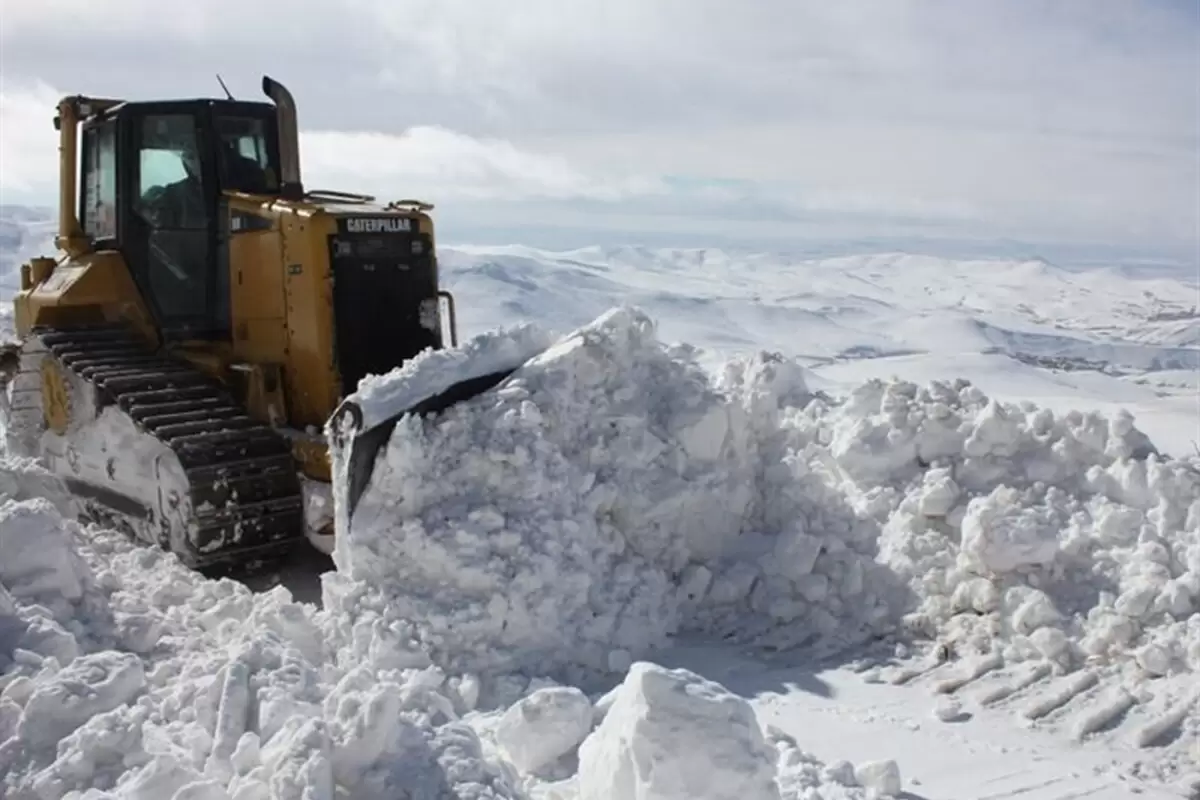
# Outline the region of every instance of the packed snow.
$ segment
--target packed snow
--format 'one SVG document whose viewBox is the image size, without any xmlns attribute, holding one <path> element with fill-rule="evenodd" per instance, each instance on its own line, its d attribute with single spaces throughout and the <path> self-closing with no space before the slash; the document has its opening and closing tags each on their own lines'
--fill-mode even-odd
<svg viewBox="0 0 1200 800">
<path fill-rule="evenodd" d="M 508 315 L 498 328 L 364 382 L 357 400 L 370 422 L 451 380 L 522 365 L 494 390 L 435 419 L 405 418 L 397 427 L 322 580 L 321 606 L 299 602 L 283 585 L 258 593 L 233 580 L 209 580 L 121 534 L 79 522 L 67 492 L 37 463 L 8 456 L 0 468 L 0 796 L 17 800 L 499 799 L 548 800 L 719 798 L 822 800 L 1200 796 L 1200 461 L 1200 409 L 1194 406 L 1197 320 L 1184 283 L 1170 277 L 1060 270 L 1040 262 L 961 262 L 893 255 L 795 262 L 694 251 L 539 251 L 457 248 L 444 256 L 461 306 Z M 799 274 L 764 300 L 765 288 L 790 271 Z"/>
</svg>

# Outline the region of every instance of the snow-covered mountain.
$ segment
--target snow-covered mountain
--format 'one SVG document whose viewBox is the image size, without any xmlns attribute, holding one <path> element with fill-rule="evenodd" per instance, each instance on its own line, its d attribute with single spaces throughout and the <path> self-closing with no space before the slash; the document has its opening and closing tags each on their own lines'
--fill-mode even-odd
<svg viewBox="0 0 1200 800">
<path fill-rule="evenodd" d="M 1189 458 L 1200 435 L 1200 287 L 1185 274 L 1121 267 L 1058 266 L 1041 260 L 953 260 L 908 254 L 812 257 L 710 250 L 590 248 L 565 252 L 455 245 L 439 252 L 465 335 L 502 339 L 501 327 L 533 321 L 560 336 L 554 348 L 496 392 L 436 424 L 400 426 L 323 583 L 321 608 L 297 602 L 284 586 L 260 594 L 232 581 L 208 581 L 115 533 L 74 524 L 68 500 L 36 466 L 5 461 L 0 479 L 0 794 L 22 800 L 361 798 L 564 800 L 763 800 L 1181 798 L 1200 792 L 1200 458 Z M 9 217 L 0 230 L 26 256 L 46 243 L 47 223 Z M 376 380 L 400 390 L 412 376 L 400 371 Z"/>
<path fill-rule="evenodd" d="M 916 381 L 964 376 L 998 397 L 1033 400 L 1053 408 L 1129 409 L 1151 426 L 1152 435 L 1161 441 L 1200 440 L 1196 427 L 1200 361 L 1200 282 L 1182 272 L 1152 278 L 1117 266 L 1070 270 L 1040 261 L 985 260 L 955 261 L 905 253 L 810 259 L 777 254 L 634 248 L 592 248 L 567 252 L 547 252 L 521 247 L 457 247 L 441 250 L 447 285 L 459 296 L 461 323 L 468 334 L 526 320 L 566 332 L 618 303 L 640 306 L 657 322 L 664 338 L 703 348 L 702 361 L 714 367 L 733 354 L 761 349 L 781 352 L 811 369 L 822 386 L 845 389 L 869 377 L 899 376 Z"/>
</svg>

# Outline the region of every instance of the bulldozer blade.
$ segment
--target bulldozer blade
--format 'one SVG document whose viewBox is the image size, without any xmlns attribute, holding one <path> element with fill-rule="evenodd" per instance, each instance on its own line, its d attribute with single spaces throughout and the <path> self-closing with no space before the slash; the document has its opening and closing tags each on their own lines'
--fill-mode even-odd
<svg viewBox="0 0 1200 800">
<path fill-rule="evenodd" d="M 385 447 L 399 421 L 408 415 L 431 416 L 439 414 L 451 407 L 484 393 L 500 383 L 516 371 L 520 367 L 512 367 L 459 381 L 440 392 L 395 412 L 365 428 L 363 408 L 352 399 L 344 400 L 331 416 L 331 440 L 339 451 L 346 453 L 348 448 L 346 479 L 347 520 L 352 518 L 357 506 L 373 475 L 380 451 Z"/>
</svg>

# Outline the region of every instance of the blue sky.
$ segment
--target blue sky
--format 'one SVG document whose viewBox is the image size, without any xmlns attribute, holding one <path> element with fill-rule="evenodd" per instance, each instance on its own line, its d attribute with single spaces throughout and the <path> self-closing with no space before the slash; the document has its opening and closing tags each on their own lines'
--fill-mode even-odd
<svg viewBox="0 0 1200 800">
<path fill-rule="evenodd" d="M 77 91 L 134 98 L 216 95 L 219 70 L 236 94 L 255 96 L 263 72 L 285 82 L 299 99 L 307 185 L 434 201 L 445 235 L 520 240 L 556 229 L 578 241 L 657 234 L 700 245 L 734 236 L 769 241 L 894 236 L 1084 244 L 1153 252 L 1194 253 L 1200 238 L 1200 4 L 1181 0 L 966 0 L 962 2 L 758 0 L 733 6 L 713 0 L 524 0 L 517 5 L 463 0 L 348 0 L 336 8 L 314 0 L 205 0 L 165 12 L 154 0 L 46 0 L 6 7 L 0 36 L 0 202 L 52 201 L 55 139 L 49 122 L 56 97 Z M 95 35 L 111 37 L 110 62 L 96 55 Z"/>
</svg>

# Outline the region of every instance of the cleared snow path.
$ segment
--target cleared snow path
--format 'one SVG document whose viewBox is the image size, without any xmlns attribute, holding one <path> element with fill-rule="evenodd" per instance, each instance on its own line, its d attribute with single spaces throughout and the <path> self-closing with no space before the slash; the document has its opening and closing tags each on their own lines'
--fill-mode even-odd
<svg viewBox="0 0 1200 800">
<path fill-rule="evenodd" d="M 905 796 L 911 800 L 1121 800 L 1134 797 L 1156 800 L 1193 798 L 1200 790 L 1197 730 L 1175 730 L 1151 747 L 1138 746 L 1142 723 L 1154 713 L 1110 715 L 1106 700 L 1121 690 L 1119 681 L 1106 681 L 1073 698 L 1049 717 L 1031 722 L 1023 713 L 1031 701 L 1050 696 L 1065 678 L 1046 676 L 1000 702 L 984 702 L 988 694 L 1019 679 L 1026 672 L 1003 667 L 950 691 L 950 684 L 970 665 L 954 659 L 899 686 L 887 680 L 924 666 L 919 660 L 898 662 L 884 678 L 867 668 L 869 660 L 848 665 L 808 663 L 798 654 L 759 658 L 725 647 L 699 643 L 658 655 L 664 665 L 702 669 L 707 677 L 750 699 L 762 726 L 776 728 L 806 751 L 829 763 L 851 755 L 861 761 L 895 760 L 901 767 Z M 1152 707 L 1167 708 L 1188 682 L 1179 680 L 1166 687 L 1144 686 L 1142 699 Z M 1101 721 L 1100 729 L 1078 739 L 1079 722 Z M 1163 773 L 1164 763 L 1182 768 Z"/>
</svg>

